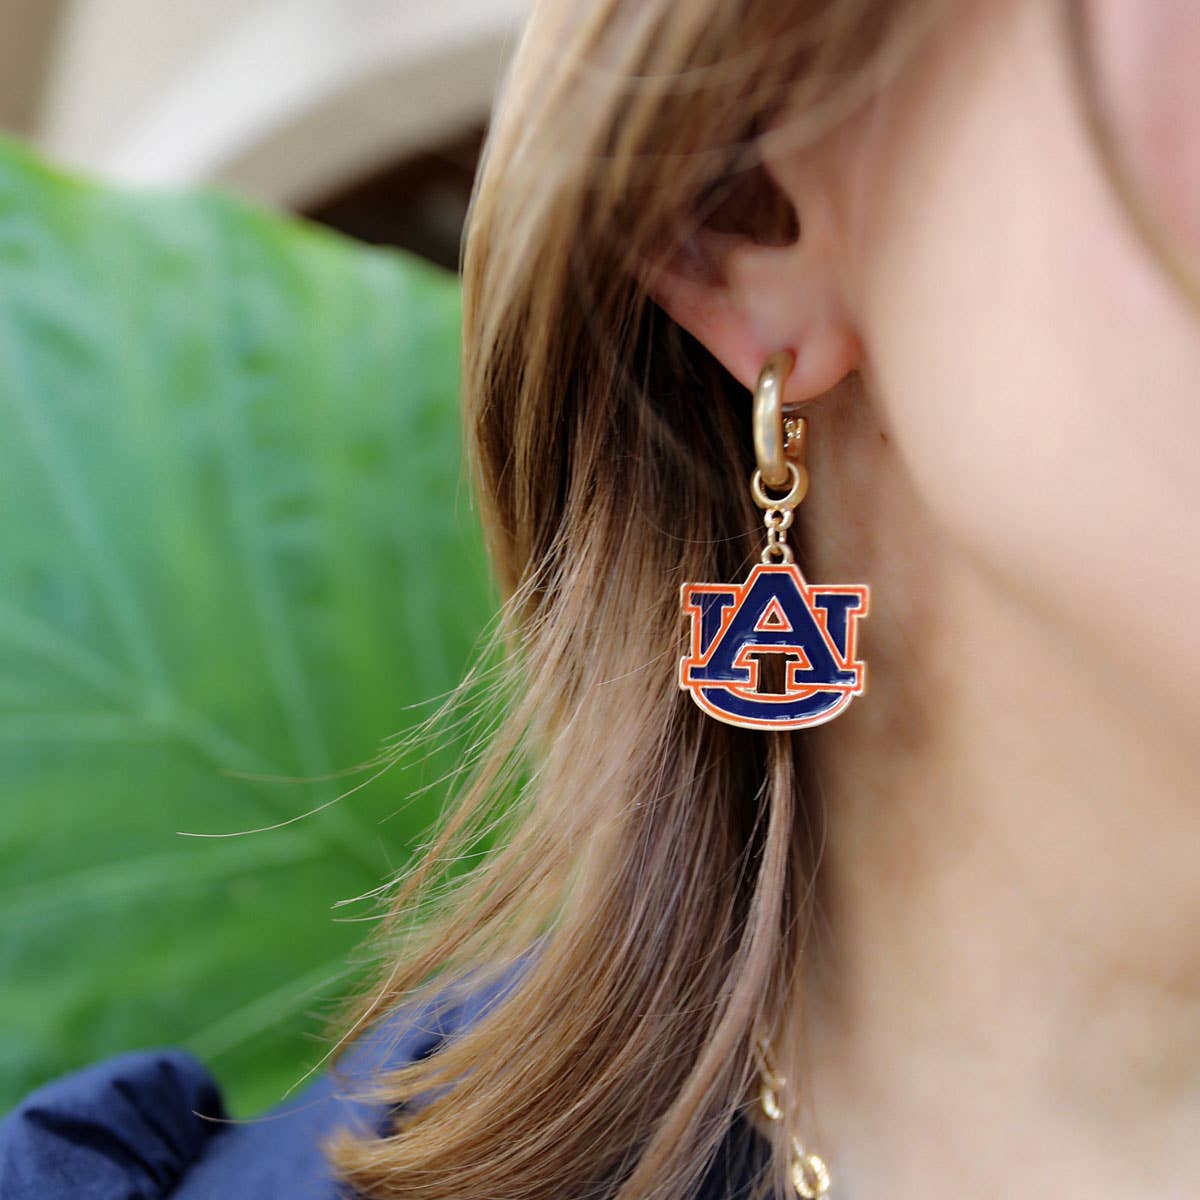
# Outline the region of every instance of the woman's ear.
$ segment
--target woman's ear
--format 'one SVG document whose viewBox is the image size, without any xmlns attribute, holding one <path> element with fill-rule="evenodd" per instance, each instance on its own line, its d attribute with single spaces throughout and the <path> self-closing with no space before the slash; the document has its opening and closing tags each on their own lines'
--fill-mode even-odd
<svg viewBox="0 0 1200 1200">
<path fill-rule="evenodd" d="M 832 200 L 842 190 L 815 174 L 821 164 L 806 155 L 805 184 L 794 182 L 800 173 L 791 162 L 770 173 L 762 166 L 715 211 L 681 236 L 668 257 L 651 265 L 644 281 L 651 298 L 676 322 L 704 344 L 735 378 L 752 390 L 765 360 L 776 351 L 791 349 L 797 358 L 783 397 L 784 406 L 796 406 L 823 394 L 861 364 L 862 346 L 843 286 L 847 265 L 837 259 L 847 240 L 838 235 L 838 214 Z M 766 212 L 778 212 L 780 198 L 788 203 L 794 216 L 789 237 L 780 237 L 778 219 L 769 230 L 761 219 Z M 775 188 L 775 203 L 767 203 L 753 193 L 755 188 Z"/>
</svg>

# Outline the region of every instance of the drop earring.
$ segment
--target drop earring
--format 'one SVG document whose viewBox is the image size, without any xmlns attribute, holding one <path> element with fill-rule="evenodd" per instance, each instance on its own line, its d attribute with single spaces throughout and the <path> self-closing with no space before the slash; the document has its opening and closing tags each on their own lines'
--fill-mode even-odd
<svg viewBox="0 0 1200 1200">
<path fill-rule="evenodd" d="M 702 710 L 723 723 L 752 729 L 787 730 L 820 725 L 841 714 L 866 687 L 867 669 L 856 650 L 858 621 L 869 612 L 869 588 L 867 584 L 837 585 L 808 584 L 798 566 L 786 537 L 796 509 L 807 493 L 810 479 L 804 461 L 808 428 L 805 418 L 784 418 L 781 397 L 795 357 L 787 351 L 770 356 L 762 370 L 754 394 L 753 427 L 757 467 L 750 481 L 751 496 L 764 515 L 767 537 L 762 556 L 743 583 L 684 583 L 681 590 L 682 611 L 691 621 L 689 652 L 679 662 L 679 684 Z M 767 663 L 773 659 L 781 665 L 774 679 L 768 678 Z"/>
</svg>

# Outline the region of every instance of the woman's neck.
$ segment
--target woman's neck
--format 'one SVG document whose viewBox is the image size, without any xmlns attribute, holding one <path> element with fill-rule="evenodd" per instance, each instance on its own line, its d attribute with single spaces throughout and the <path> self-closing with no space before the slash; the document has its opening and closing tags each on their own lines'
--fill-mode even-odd
<svg viewBox="0 0 1200 1200">
<path fill-rule="evenodd" d="M 846 715 L 810 738 L 827 833 L 806 991 L 802 1066 L 794 1075 L 807 1083 L 801 1135 L 829 1160 L 840 1200 L 1036 1196 L 1073 1200 L 1134 1188 L 1142 1197 L 1194 1196 L 1200 1171 L 1200 804 L 1194 735 L 1150 676 L 1111 678 L 1031 610 L 1031 599 L 988 577 L 924 526 L 915 504 L 893 495 L 888 528 L 864 553 L 874 561 L 870 692 Z"/>
</svg>

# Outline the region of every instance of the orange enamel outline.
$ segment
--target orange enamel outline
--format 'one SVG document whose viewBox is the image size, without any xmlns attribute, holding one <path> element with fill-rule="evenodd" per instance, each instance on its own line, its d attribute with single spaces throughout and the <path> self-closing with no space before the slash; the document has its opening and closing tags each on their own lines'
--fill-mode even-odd
<svg viewBox="0 0 1200 1200">
<path fill-rule="evenodd" d="M 754 627 L 755 632 L 779 631 L 788 632 L 795 632 L 784 613 L 777 597 L 774 597 Z M 773 624 L 768 623 L 768 619 L 773 613 L 778 617 L 777 621 Z"/>
<path fill-rule="evenodd" d="M 778 730 L 813 727 L 829 721 L 844 711 L 854 697 L 865 693 L 867 686 L 867 663 L 857 660 L 858 620 L 870 615 L 870 585 L 809 585 L 797 565 L 793 564 L 755 564 L 742 585 L 684 583 L 681 587 L 681 604 L 691 621 L 691 654 L 680 659 L 679 686 L 690 693 L 697 706 L 719 721 L 744 728 Z M 778 702 L 793 701 L 820 691 L 841 691 L 843 699 L 830 709 L 813 717 L 774 722 L 734 717 L 711 704 L 703 695 L 703 687 L 719 687 L 744 698 L 754 698 L 763 704 L 772 702 L 752 690 L 757 684 L 757 662 L 735 663 L 752 671 L 748 685 L 713 684 L 690 681 L 690 668 L 706 665 L 759 575 L 766 572 L 790 574 L 806 606 L 812 615 L 832 656 L 840 668 L 855 671 L 855 681 L 851 684 L 813 686 L 779 697 Z M 847 648 L 845 656 L 839 653 L 828 632 L 826 611 L 813 603 L 817 591 L 831 594 L 858 596 L 861 607 L 847 613 Z M 693 601 L 693 593 L 700 589 L 707 595 L 723 593 L 734 597 L 734 603 L 725 607 L 720 627 L 712 640 L 707 655 L 700 652 L 701 610 Z M 747 643 L 737 657 L 754 650 L 773 651 L 779 647 Z"/>
</svg>

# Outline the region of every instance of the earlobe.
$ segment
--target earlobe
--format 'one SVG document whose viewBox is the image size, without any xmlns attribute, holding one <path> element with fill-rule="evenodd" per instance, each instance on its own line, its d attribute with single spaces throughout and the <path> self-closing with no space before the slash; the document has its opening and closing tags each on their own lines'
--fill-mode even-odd
<svg viewBox="0 0 1200 1200">
<path fill-rule="evenodd" d="M 825 394 L 861 365 L 863 354 L 862 344 L 853 326 L 847 320 L 837 320 L 813 327 L 793 348 L 796 353 L 796 361 L 784 400 L 784 404 L 799 404 Z"/>
<path fill-rule="evenodd" d="M 752 391 L 765 361 L 773 353 L 789 349 L 795 353 L 795 364 L 782 399 L 786 407 L 798 406 L 827 392 L 861 364 L 862 346 L 858 333 L 820 259 L 797 245 L 767 248 L 746 238 L 704 228 L 688 237 L 669 261 L 657 263 L 644 281 L 648 294 L 669 317 L 699 340 L 736 379 Z"/>
</svg>

